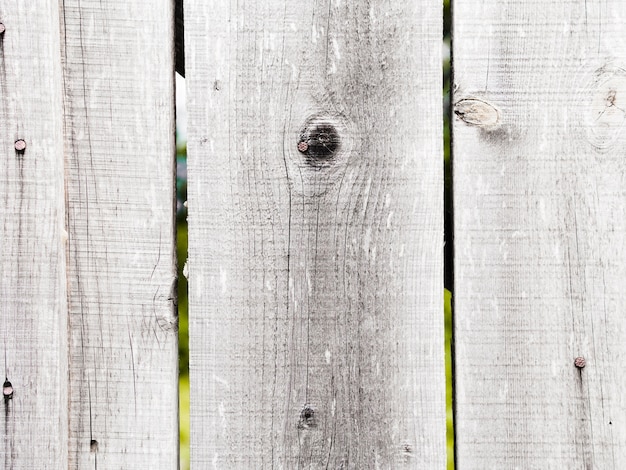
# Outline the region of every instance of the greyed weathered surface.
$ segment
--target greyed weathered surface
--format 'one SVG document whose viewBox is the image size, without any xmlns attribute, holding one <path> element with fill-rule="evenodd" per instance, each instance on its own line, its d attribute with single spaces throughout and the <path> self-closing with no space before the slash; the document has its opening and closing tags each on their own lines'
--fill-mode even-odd
<svg viewBox="0 0 626 470">
<path fill-rule="evenodd" d="M 9 381 L 13 390 L 12 398 L 0 396 L 0 467 L 7 469 L 66 469 L 67 456 L 67 325 L 64 214 L 64 196 L 61 70 L 58 2 L 46 0 L 21 1 L 5 0 L 0 6 L 0 21 L 4 26 L 0 39 L 0 188 L 0 344 L 1 382 Z M 24 140 L 24 151 L 16 151 L 17 140 Z"/>
<path fill-rule="evenodd" d="M 626 406 L 623 398 L 626 381 L 622 360 L 626 354 L 626 291 L 624 281 L 626 277 L 626 135 L 624 131 L 626 100 L 626 4 L 618 0 L 561 1 L 557 2 L 507 0 L 487 3 L 459 0 L 454 3 L 454 83 L 457 118 L 454 127 L 455 269 L 455 336 L 457 468 L 461 469 L 620 469 L 626 459 Z M 587 358 L 583 370 L 575 366 L 576 357 Z"/>
<path fill-rule="evenodd" d="M 191 409 L 192 464 L 199 468 L 327 468 L 340 469 L 409 468 L 440 469 L 445 467 L 445 429 L 442 276 L 441 2 L 324 2 L 264 1 L 185 2 L 185 36 L 189 113 L 189 250 Z"/>
<path fill-rule="evenodd" d="M 177 321 L 175 315 L 174 211 L 174 151 L 173 42 L 174 34 L 173 5 L 171 1 L 127 1 L 67 0 L 62 2 L 65 103 L 66 171 L 70 327 L 69 468 L 176 469 L 178 464 L 177 391 Z"/>
</svg>

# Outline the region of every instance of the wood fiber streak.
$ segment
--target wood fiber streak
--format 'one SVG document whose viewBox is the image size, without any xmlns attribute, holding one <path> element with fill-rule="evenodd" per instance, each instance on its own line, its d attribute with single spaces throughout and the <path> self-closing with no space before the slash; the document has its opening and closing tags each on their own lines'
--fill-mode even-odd
<svg viewBox="0 0 626 470">
<path fill-rule="evenodd" d="M 435 1 L 407 2 L 373 1 L 369 2 L 263 1 L 185 2 L 185 38 L 189 112 L 189 236 L 191 447 L 192 468 L 266 469 L 445 469 L 445 407 L 442 284 L 443 200 L 441 105 L 441 3 Z M 296 150 L 300 138 L 315 125 L 336 130 L 341 141 L 334 154 L 316 158 Z"/>
<path fill-rule="evenodd" d="M 457 0 L 454 5 L 454 102 L 470 99 L 482 101 L 492 124 L 484 127 L 475 113 L 471 125 L 460 116 L 454 123 L 455 303 L 455 385 L 457 469 L 618 469 L 626 462 L 626 377 L 623 364 L 626 354 L 626 236 L 626 4 L 621 0 L 481 2 Z M 573 363 L 578 356 L 586 358 L 586 367 L 578 370 Z"/>
<path fill-rule="evenodd" d="M 7 28 L 0 38 L 0 153 L 0 231 L 0 362 L 2 366 L 2 383 L 7 377 L 14 389 L 13 398 L 9 400 L 0 399 L 0 469 L 65 469 L 67 460 L 67 330 L 66 277 L 64 239 L 63 154 L 61 72 L 58 5 L 56 1 L 38 0 L 27 2 L 4 0 L 0 5 L 0 21 Z M 23 153 L 16 152 L 14 142 L 23 138 L 27 146 Z"/>
<path fill-rule="evenodd" d="M 70 329 L 69 468 L 177 469 L 178 465 L 177 359 L 177 322 L 175 306 L 174 169 L 173 39 L 174 35 L 173 2 L 165 0 L 133 1 L 66 0 L 62 2 L 65 103 L 65 123 Z"/>
</svg>

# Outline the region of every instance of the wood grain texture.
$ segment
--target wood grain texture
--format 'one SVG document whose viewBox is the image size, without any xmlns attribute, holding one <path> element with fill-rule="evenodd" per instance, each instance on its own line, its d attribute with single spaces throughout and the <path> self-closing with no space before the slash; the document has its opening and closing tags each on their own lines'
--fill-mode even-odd
<svg viewBox="0 0 626 470">
<path fill-rule="evenodd" d="M 442 284 L 441 3 L 435 1 L 387 2 L 265 1 L 185 2 L 185 38 L 189 112 L 189 239 L 191 442 L 192 468 L 344 469 L 405 468 L 441 469 L 445 467 L 445 407 Z M 305 153 L 297 151 L 298 142 L 307 142 Z"/>
<path fill-rule="evenodd" d="M 617 0 L 496 2 L 456 1 L 454 5 L 454 103 L 461 103 L 454 126 L 455 295 L 456 440 L 458 469 L 620 469 L 626 459 L 626 375 L 622 364 L 626 354 L 626 289 L 626 133 L 626 3 Z M 575 357 L 585 357 L 587 365 L 583 370 L 574 366 Z"/>
<path fill-rule="evenodd" d="M 70 389 L 69 468 L 175 469 L 178 465 L 177 360 L 177 322 L 175 306 L 174 175 L 174 32 L 173 3 L 167 0 L 130 2 L 87 0 L 64 0 L 63 13 L 67 201 L 69 294 L 70 298 Z"/>
<path fill-rule="evenodd" d="M 1 383 L 7 376 L 14 390 L 12 400 L 0 399 L 0 467 L 6 469 L 65 469 L 67 457 L 67 332 L 66 281 L 64 239 L 63 154 L 61 72 L 58 5 L 56 1 L 36 0 L 27 3 L 11 0 L 4 0 L 0 6 L 0 22 L 4 24 L 5 32 L 0 35 L 0 144 L 2 163 L 0 167 L 0 273 L 0 359 L 3 365 Z M 27 142 L 24 153 L 15 152 L 15 142 L 18 138 Z"/>
</svg>

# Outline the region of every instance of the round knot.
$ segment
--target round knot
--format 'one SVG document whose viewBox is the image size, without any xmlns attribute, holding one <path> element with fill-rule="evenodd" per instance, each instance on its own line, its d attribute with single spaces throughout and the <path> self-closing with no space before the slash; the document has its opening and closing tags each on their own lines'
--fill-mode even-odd
<svg viewBox="0 0 626 470">
<path fill-rule="evenodd" d="M 331 159 L 337 154 L 340 149 L 340 137 L 336 127 L 331 123 L 321 118 L 316 118 L 307 122 L 301 131 L 297 146 L 298 150 L 307 156 L 307 162 L 313 165 L 323 163 Z"/>
</svg>

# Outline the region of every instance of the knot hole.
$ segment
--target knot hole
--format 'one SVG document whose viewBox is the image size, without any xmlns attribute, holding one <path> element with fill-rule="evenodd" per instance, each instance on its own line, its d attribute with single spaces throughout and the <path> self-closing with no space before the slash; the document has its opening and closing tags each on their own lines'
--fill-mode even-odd
<svg viewBox="0 0 626 470">
<path fill-rule="evenodd" d="M 319 165 L 325 163 L 333 158 L 339 151 L 341 147 L 341 139 L 337 127 L 327 120 L 319 118 L 315 118 L 308 121 L 301 131 L 297 145 L 298 150 L 306 156 L 307 163 L 314 165 Z"/>
<path fill-rule="evenodd" d="M 312 405 L 306 404 L 301 411 L 300 415 L 300 419 L 298 424 L 298 428 L 301 429 L 311 428 L 316 426 L 316 415 L 315 410 Z"/>
</svg>

